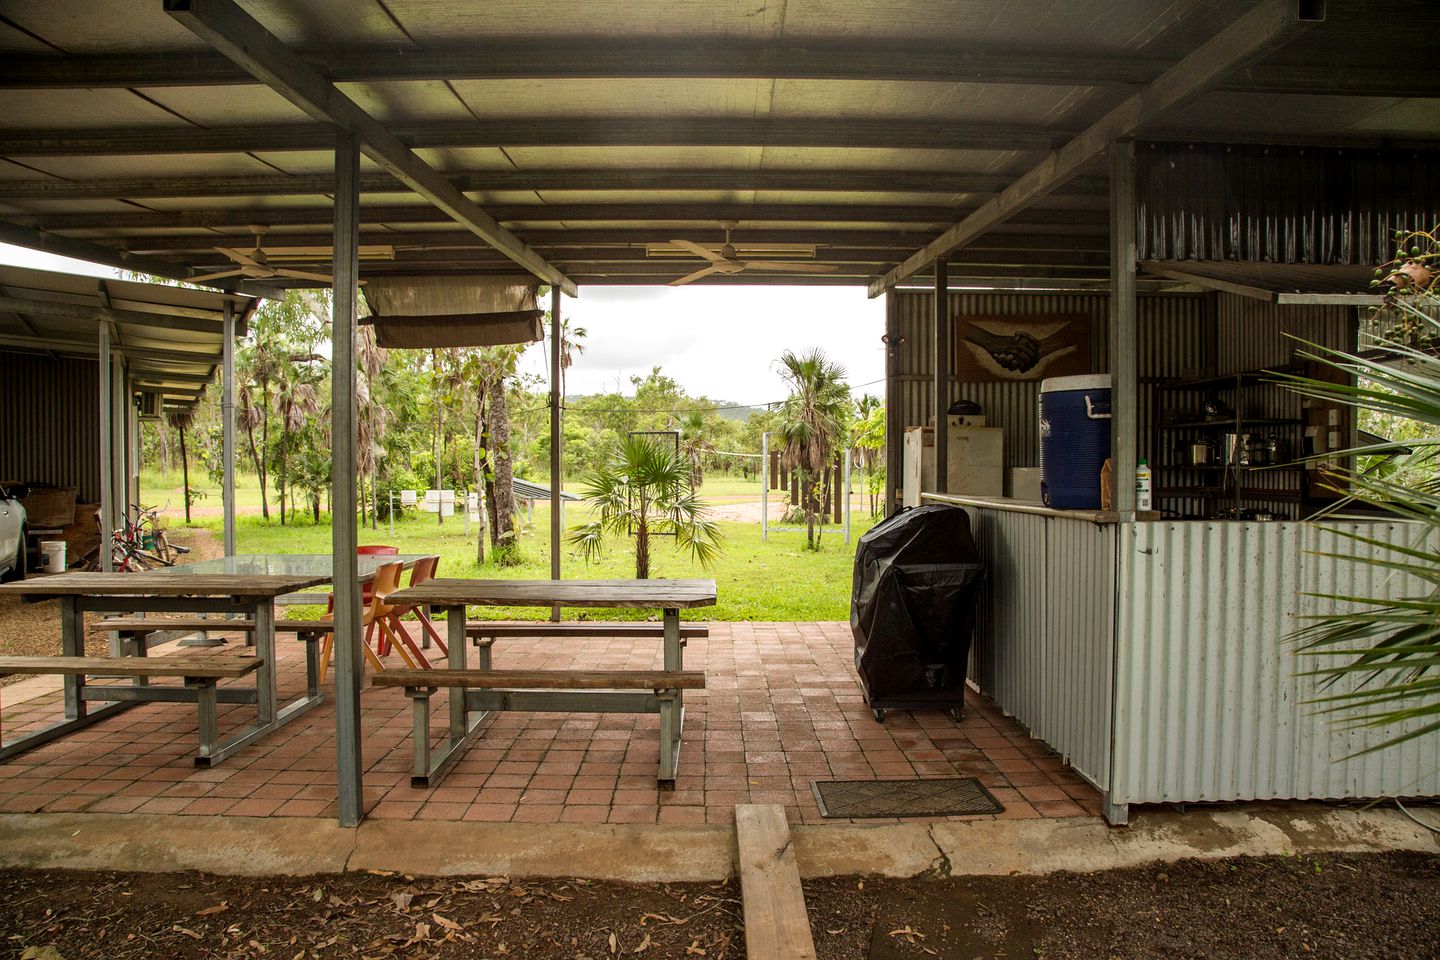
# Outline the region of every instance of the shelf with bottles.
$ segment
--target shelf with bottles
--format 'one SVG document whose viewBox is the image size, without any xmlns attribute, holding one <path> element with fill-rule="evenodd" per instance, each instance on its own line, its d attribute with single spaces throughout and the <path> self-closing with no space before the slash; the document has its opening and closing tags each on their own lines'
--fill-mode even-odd
<svg viewBox="0 0 1440 960">
<path fill-rule="evenodd" d="M 1151 465 L 1153 469 L 1169 471 L 1189 471 L 1223 473 L 1232 471 L 1247 472 L 1305 470 L 1309 466 L 1303 461 L 1296 461 L 1275 464 L 1259 465 L 1237 464 L 1169 464 Z"/>
</svg>

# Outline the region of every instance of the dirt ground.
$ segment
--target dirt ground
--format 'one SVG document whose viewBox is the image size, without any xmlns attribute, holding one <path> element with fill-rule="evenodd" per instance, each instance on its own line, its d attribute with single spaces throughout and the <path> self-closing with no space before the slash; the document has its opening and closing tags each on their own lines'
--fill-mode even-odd
<svg viewBox="0 0 1440 960">
<path fill-rule="evenodd" d="M 19 597 L 0 596 L 0 656 L 55 656 L 61 654 L 59 630 L 59 603 L 55 601 L 39 603 L 25 603 Z M 168 531 L 173 542 L 193 549 L 182 558 L 185 563 L 220 556 L 224 545 L 217 541 L 208 529 L 173 529 Z M 86 654 L 102 656 L 106 654 L 106 636 L 88 629 L 97 619 L 97 614 L 86 614 Z M 28 679 L 22 675 L 0 677 L 0 686 Z"/>
<path fill-rule="evenodd" d="M 632 885 L 571 880 L 524 881 L 505 878 L 435 879 L 376 874 L 254 880 L 199 875 L 0 871 L 0 953 L 8 957 L 52 947 L 60 958 L 280 958 L 286 960 L 327 957 L 525 958 L 529 960 L 598 960 L 623 957 L 739 959 L 746 956 L 737 884 Z M 1434 958 L 1440 941 L 1440 855 L 1388 854 L 1198 861 L 1089 875 L 891 880 L 832 879 L 807 883 L 807 900 L 819 960 L 890 960 L 931 957 L 959 960 L 1110 958 Z"/>
</svg>

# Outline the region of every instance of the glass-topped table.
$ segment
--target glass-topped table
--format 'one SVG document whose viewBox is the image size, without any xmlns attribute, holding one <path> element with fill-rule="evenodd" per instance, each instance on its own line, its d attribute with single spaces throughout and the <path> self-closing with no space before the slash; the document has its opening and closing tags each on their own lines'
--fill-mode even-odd
<svg viewBox="0 0 1440 960">
<path fill-rule="evenodd" d="M 224 557 L 171 567 L 167 571 L 178 574 L 221 574 L 300 575 L 333 575 L 333 557 L 329 554 L 258 554 Z M 408 568 L 431 554 L 366 555 L 357 556 L 359 578 L 362 582 L 372 580 L 378 567 L 398 561 Z"/>
<path fill-rule="evenodd" d="M 256 554 L 216 558 L 167 568 L 167 572 L 178 574 L 227 574 L 322 576 L 333 579 L 333 557 L 329 554 Z M 413 567 L 416 562 L 434 554 L 403 554 L 381 555 L 366 554 L 357 556 L 358 579 L 362 584 L 373 580 L 378 568 L 388 563 L 401 562 L 405 569 Z M 313 594 L 292 593 L 276 598 L 275 603 L 285 606 L 318 602 Z"/>
</svg>

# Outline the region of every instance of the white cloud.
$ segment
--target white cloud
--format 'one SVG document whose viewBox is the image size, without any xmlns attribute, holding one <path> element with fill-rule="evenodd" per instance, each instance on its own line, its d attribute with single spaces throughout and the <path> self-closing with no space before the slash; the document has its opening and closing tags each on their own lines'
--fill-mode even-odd
<svg viewBox="0 0 1440 960">
<path fill-rule="evenodd" d="M 562 298 L 561 308 L 573 325 L 587 329 L 586 349 L 567 373 L 567 392 L 579 395 L 618 388 L 629 394 L 629 376 L 643 375 L 657 364 L 694 394 L 746 404 L 781 400 L 787 392 L 775 364 L 783 350 L 805 351 L 819 346 L 846 368 L 851 385 L 870 383 L 884 377 L 884 299 L 868 299 L 864 287 L 698 286 L 693 287 L 582 287 L 579 299 Z M 525 371 L 545 376 L 548 362 L 547 345 L 536 344 L 525 354 Z M 879 384 L 866 388 L 880 394 Z"/>
</svg>

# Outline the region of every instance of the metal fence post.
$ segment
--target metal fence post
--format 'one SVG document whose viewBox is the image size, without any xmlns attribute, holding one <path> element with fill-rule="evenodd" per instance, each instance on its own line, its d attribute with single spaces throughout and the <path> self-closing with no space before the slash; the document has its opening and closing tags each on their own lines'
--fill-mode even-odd
<svg viewBox="0 0 1440 960">
<path fill-rule="evenodd" d="M 233 304 L 227 300 L 223 306 L 222 329 L 222 467 L 223 534 L 225 557 L 234 556 L 236 552 L 235 501 L 235 427 L 234 388 L 235 382 L 234 351 L 235 321 Z"/>
<path fill-rule="evenodd" d="M 768 499 L 769 479 L 768 432 L 762 432 L 761 471 L 761 477 L 762 495 L 761 499 L 762 515 L 762 542 L 768 542 Z"/>
<path fill-rule="evenodd" d="M 844 509 L 843 514 L 845 543 L 850 545 L 851 539 L 852 461 L 852 452 L 847 449 L 844 454 L 843 469 L 843 481 Z"/>
</svg>

